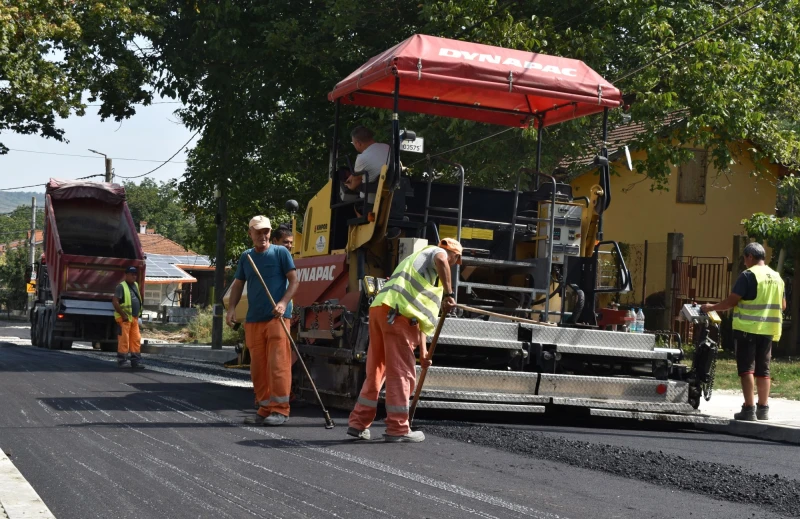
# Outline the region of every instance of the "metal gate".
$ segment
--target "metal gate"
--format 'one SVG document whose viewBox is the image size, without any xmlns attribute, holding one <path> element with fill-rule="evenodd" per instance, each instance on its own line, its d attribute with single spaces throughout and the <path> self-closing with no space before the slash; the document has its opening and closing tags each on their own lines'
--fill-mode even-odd
<svg viewBox="0 0 800 519">
<path fill-rule="evenodd" d="M 687 324 L 676 321 L 682 305 L 694 302 L 699 304 L 706 303 L 716 303 L 726 298 L 730 292 L 730 281 L 731 265 L 727 257 L 702 257 L 684 256 L 673 261 L 672 270 L 673 281 L 672 306 L 672 330 L 679 333 L 688 339 L 689 332 Z"/>
</svg>

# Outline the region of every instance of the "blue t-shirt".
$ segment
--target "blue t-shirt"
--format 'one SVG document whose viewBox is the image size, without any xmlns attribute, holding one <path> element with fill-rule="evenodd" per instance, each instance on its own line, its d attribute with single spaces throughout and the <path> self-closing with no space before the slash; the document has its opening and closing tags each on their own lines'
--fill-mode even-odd
<svg viewBox="0 0 800 519">
<path fill-rule="evenodd" d="M 245 251 L 240 258 L 235 275 L 235 279 L 246 281 L 247 286 L 248 309 L 245 322 L 262 322 L 271 320 L 274 316 L 272 312 L 274 308 L 259 279 L 246 256 L 251 256 L 276 303 L 282 299 L 288 287 L 287 273 L 296 269 L 291 255 L 285 247 L 271 244 L 266 251 L 260 253 L 252 249 Z M 284 318 L 291 318 L 292 312 L 292 303 L 288 302 Z"/>
</svg>

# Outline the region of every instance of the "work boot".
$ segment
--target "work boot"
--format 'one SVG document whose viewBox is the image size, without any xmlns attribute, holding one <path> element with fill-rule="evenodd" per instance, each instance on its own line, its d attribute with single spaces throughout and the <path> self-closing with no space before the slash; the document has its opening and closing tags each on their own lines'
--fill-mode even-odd
<svg viewBox="0 0 800 519">
<path fill-rule="evenodd" d="M 348 435 L 358 440 L 371 440 L 371 435 L 369 429 L 361 430 L 352 427 L 348 427 L 347 434 Z"/>
<path fill-rule="evenodd" d="M 132 356 L 130 360 L 132 369 L 143 369 L 144 367 L 142 363 L 141 362 L 141 358 L 136 356 Z"/>
<path fill-rule="evenodd" d="M 744 421 L 757 421 L 756 412 L 756 406 L 749 406 L 743 405 L 741 412 L 735 413 L 734 418 L 735 420 Z"/>
<path fill-rule="evenodd" d="M 288 417 L 279 413 L 272 412 L 268 417 L 263 420 L 263 424 L 269 426 L 277 426 L 282 425 L 290 419 Z"/>
<path fill-rule="evenodd" d="M 118 356 L 117 359 L 117 366 L 121 368 L 122 367 L 123 367 L 127 364 L 128 360 L 123 356 Z"/>
<path fill-rule="evenodd" d="M 265 420 L 265 418 L 260 415 L 257 414 L 253 416 L 249 416 L 244 419 L 243 423 L 251 425 L 263 425 Z"/>
<path fill-rule="evenodd" d="M 765 420 L 763 421 L 769 420 L 769 405 L 763 405 L 757 404 L 756 414 L 757 420 Z"/>
<path fill-rule="evenodd" d="M 411 431 L 405 435 L 401 436 L 397 436 L 385 434 L 383 436 L 385 442 L 397 443 L 401 442 L 416 443 L 424 441 L 425 437 L 424 433 L 420 431 Z"/>
</svg>

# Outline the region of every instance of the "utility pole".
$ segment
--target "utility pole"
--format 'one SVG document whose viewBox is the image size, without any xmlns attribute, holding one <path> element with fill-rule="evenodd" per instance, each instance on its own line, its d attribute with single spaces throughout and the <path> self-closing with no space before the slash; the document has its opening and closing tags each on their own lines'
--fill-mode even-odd
<svg viewBox="0 0 800 519">
<path fill-rule="evenodd" d="M 112 171 L 112 159 L 108 157 L 105 157 L 105 182 L 110 183 L 111 183 L 113 178 Z"/>
<path fill-rule="evenodd" d="M 37 274 L 36 271 L 35 266 L 36 228 L 36 212 L 37 208 L 35 195 L 32 199 L 31 224 L 31 232 L 29 250 L 29 263 L 31 267 L 31 275 L 30 282 L 36 281 Z M 34 295 L 29 294 L 28 297 L 28 306 L 30 309 Z"/>
<path fill-rule="evenodd" d="M 225 189 L 222 185 L 218 185 L 214 194 L 218 201 L 218 211 L 215 220 L 217 227 L 217 244 L 215 268 L 214 298 L 212 328 L 212 349 L 222 349 L 223 324 L 223 311 L 224 281 L 226 252 L 226 241 L 227 205 Z"/>
<path fill-rule="evenodd" d="M 111 183 L 113 178 L 112 159 L 105 154 L 91 149 L 87 150 L 91 152 L 100 155 L 104 156 L 105 162 L 105 182 Z"/>
</svg>

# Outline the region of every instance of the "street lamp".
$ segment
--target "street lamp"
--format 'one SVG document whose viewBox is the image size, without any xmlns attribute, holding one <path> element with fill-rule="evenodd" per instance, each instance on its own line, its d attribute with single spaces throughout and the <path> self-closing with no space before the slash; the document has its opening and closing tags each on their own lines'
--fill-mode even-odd
<svg viewBox="0 0 800 519">
<path fill-rule="evenodd" d="M 100 155 L 104 156 L 105 160 L 105 182 L 112 183 L 112 159 L 105 154 L 92 149 L 88 149 L 88 151 Z"/>
</svg>

